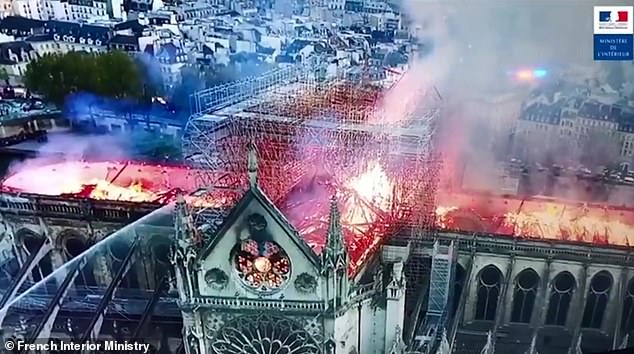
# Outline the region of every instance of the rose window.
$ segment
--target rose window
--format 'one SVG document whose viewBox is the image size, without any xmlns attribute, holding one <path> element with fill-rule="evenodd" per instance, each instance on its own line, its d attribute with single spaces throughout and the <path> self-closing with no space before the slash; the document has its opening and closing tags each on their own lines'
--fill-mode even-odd
<svg viewBox="0 0 634 354">
<path fill-rule="evenodd" d="M 269 291 L 278 289 L 285 284 L 289 277 L 290 273 L 290 262 L 288 257 L 281 247 L 272 242 L 263 242 L 259 243 L 253 240 L 248 240 L 241 243 L 235 256 L 235 264 L 236 270 L 241 279 L 244 284 L 253 289 L 260 291 Z"/>
<path fill-rule="evenodd" d="M 212 342 L 211 353 L 216 354 L 315 354 L 322 353 L 315 339 L 298 324 L 290 319 L 262 314 L 262 315 L 240 317 L 231 321 L 221 328 Z"/>
</svg>

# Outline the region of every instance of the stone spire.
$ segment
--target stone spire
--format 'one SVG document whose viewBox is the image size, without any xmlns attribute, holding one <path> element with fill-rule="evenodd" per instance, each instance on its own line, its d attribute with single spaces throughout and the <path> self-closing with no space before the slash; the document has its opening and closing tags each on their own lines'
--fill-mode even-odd
<svg viewBox="0 0 634 354">
<path fill-rule="evenodd" d="M 192 280 L 192 275 L 195 271 L 195 266 L 197 254 L 197 246 L 194 242 L 195 234 L 187 205 L 183 196 L 179 195 L 176 202 L 174 218 L 175 239 L 171 251 L 171 261 L 174 266 L 177 288 L 180 296 L 181 302 L 186 302 L 191 298 L 194 284 Z"/>
<path fill-rule="evenodd" d="M 248 146 L 247 165 L 249 181 L 249 187 L 254 189 L 257 185 L 258 178 L 257 174 L 258 170 L 257 153 L 256 147 L 254 143 L 250 142 Z"/>
<path fill-rule="evenodd" d="M 326 244 L 322 253 L 325 266 L 338 271 L 347 271 L 349 263 L 349 259 L 343 235 L 340 219 L 340 213 L 338 209 L 336 198 L 332 197 L 331 201 L 329 217 L 329 223 Z"/>
<path fill-rule="evenodd" d="M 179 194 L 177 197 L 175 208 L 175 224 L 176 240 L 191 241 L 191 233 L 190 231 L 191 225 L 189 221 L 189 213 L 187 205 L 183 195 Z"/>
<path fill-rule="evenodd" d="M 337 202 L 335 198 L 331 200 L 328 231 L 325 247 L 322 252 L 322 273 L 327 279 L 325 299 L 332 301 L 332 305 L 334 310 L 338 309 L 341 305 L 347 303 L 349 292 L 349 279 L 348 275 L 349 257 L 345 246 L 342 229 L 340 222 L 340 214 L 337 206 Z"/>
</svg>

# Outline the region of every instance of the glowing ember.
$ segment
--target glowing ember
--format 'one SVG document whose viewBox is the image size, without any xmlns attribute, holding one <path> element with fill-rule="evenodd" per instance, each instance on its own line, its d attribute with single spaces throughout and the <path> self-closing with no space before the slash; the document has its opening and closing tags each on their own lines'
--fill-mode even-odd
<svg viewBox="0 0 634 354">
<path fill-rule="evenodd" d="M 551 240 L 563 240 L 599 244 L 606 244 L 628 246 L 634 244 L 634 210 L 559 201 L 544 198 L 524 199 L 485 196 L 452 194 L 445 196 L 445 200 L 460 206 L 445 207 L 441 206 L 436 209 L 436 226 L 444 229 L 505 235 L 517 237 Z"/>
<path fill-rule="evenodd" d="M 437 226 L 444 229 L 449 227 L 447 221 L 448 223 L 450 213 L 455 211 L 459 209 L 456 207 L 450 207 L 438 206 L 435 211 L 436 215 L 436 222 Z"/>
<path fill-rule="evenodd" d="M 68 190 L 65 194 L 79 194 L 86 195 L 88 198 L 100 200 L 121 200 L 135 202 L 148 202 L 157 200 L 159 196 L 152 192 L 145 190 L 142 182 L 133 182 L 127 186 L 119 186 L 104 180 L 93 180 L 82 186 L 76 190 Z"/>
<path fill-rule="evenodd" d="M 377 217 L 375 210 L 387 211 L 391 205 L 393 187 L 385 171 L 378 162 L 373 162 L 367 171 L 351 179 L 345 186 L 355 192 L 357 200 L 353 200 L 349 199 L 344 208 L 344 212 L 342 215 L 342 223 L 362 229 L 367 231 L 368 226 L 375 221 Z"/>
<path fill-rule="evenodd" d="M 514 234 L 518 236 L 570 240 L 602 244 L 631 245 L 634 237 L 634 227 L 617 220 L 609 220 L 609 216 L 605 215 L 604 217 L 587 215 L 582 211 L 567 211 L 564 206 L 550 206 L 547 210 L 530 213 L 509 213 L 505 215 L 505 226 L 512 228 Z"/>
<path fill-rule="evenodd" d="M 178 192 L 190 192 L 195 189 L 194 178 L 191 170 L 183 167 L 169 167 L 128 162 L 65 162 L 24 169 L 4 180 L 1 188 L 6 191 L 19 192 L 47 195 L 65 195 L 91 199 L 136 202 L 168 203 L 173 200 Z"/>
</svg>

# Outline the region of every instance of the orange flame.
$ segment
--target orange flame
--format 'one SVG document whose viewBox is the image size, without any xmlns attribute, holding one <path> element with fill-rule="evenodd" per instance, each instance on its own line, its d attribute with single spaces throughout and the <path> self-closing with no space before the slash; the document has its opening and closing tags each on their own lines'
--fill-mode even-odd
<svg viewBox="0 0 634 354">
<path fill-rule="evenodd" d="M 378 162 L 372 162 L 367 170 L 361 174 L 353 178 L 345 184 L 345 187 L 355 192 L 357 198 L 361 199 L 360 202 L 356 201 L 349 201 L 346 205 L 346 209 L 342 216 L 342 221 L 347 224 L 353 225 L 357 225 L 367 230 L 368 225 L 376 221 L 377 216 L 372 207 L 382 210 L 388 210 L 392 201 L 392 197 L 393 186 L 386 172 Z"/>
<path fill-rule="evenodd" d="M 143 183 L 139 181 L 135 181 L 126 186 L 118 186 L 106 180 L 98 180 L 94 179 L 87 183 L 82 185 L 80 183 L 80 190 L 68 190 L 64 193 L 69 194 L 73 194 L 81 192 L 81 189 L 85 188 L 89 186 L 95 186 L 88 195 L 88 198 L 100 200 L 120 200 L 134 202 L 149 202 L 157 200 L 160 196 L 144 188 Z"/>
<path fill-rule="evenodd" d="M 565 240 L 599 244 L 606 244 L 626 246 L 634 244 L 634 226 L 632 220 L 634 213 L 630 210 L 615 210 L 604 208 L 583 206 L 533 200 L 527 203 L 527 210 L 513 211 L 499 211 L 495 214 L 486 218 L 477 216 L 473 210 L 452 206 L 439 206 L 436 210 L 436 227 L 443 229 L 457 229 L 461 231 L 476 232 L 485 232 L 510 235 L 519 237 L 550 240 Z M 462 224 L 455 219 L 457 213 L 477 218 L 479 224 L 485 225 L 486 230 L 468 230 L 471 226 Z"/>
</svg>

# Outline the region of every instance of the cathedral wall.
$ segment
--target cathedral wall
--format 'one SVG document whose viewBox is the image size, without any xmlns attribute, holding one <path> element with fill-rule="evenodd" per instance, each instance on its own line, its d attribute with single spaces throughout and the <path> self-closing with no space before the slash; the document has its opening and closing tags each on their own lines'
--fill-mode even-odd
<svg viewBox="0 0 634 354">
<path fill-rule="evenodd" d="M 319 281 L 320 277 L 317 268 L 300 248 L 287 236 L 288 230 L 271 217 L 256 200 L 253 200 L 242 215 L 238 217 L 224 235 L 221 235 L 211 251 L 201 263 L 201 268 L 198 278 L 199 291 L 201 296 L 218 296 L 235 297 L 237 293 L 240 297 L 251 298 L 279 299 L 282 297 L 286 300 L 311 301 L 317 301 L 321 299 L 323 283 Z M 234 252 L 240 242 L 249 239 L 250 235 L 246 223 L 247 216 L 257 213 L 265 217 L 267 222 L 267 229 L 272 241 L 280 245 L 290 260 L 290 274 L 288 279 L 282 287 L 282 291 L 277 291 L 273 293 L 256 293 L 248 290 L 236 271 Z M 213 269 L 219 269 L 230 279 L 225 286 L 221 287 L 214 285 L 207 273 Z M 304 278 L 309 275 L 317 284 L 313 291 L 308 292 L 299 289 L 297 280 L 300 275 Z"/>
<path fill-rule="evenodd" d="M 479 275 L 484 268 L 490 265 L 494 266 L 503 274 L 505 274 L 509 265 L 509 256 L 481 253 L 475 255 L 471 272 L 472 279 L 468 290 L 470 295 L 466 299 L 463 317 L 464 322 L 472 322 L 475 318 L 476 303 Z"/>
<path fill-rule="evenodd" d="M 340 345 L 343 344 L 337 351 L 345 354 L 358 352 L 358 346 L 360 330 L 359 326 L 362 324 L 359 322 L 360 316 L 360 312 L 357 306 L 350 308 L 340 317 L 335 320 L 335 339 Z"/>
<path fill-rule="evenodd" d="M 52 242 L 52 249 L 49 253 L 52 269 L 59 269 L 66 263 L 73 259 L 73 255 L 69 253 L 66 242 L 70 239 L 80 240 L 87 248 L 107 237 L 125 225 L 119 223 L 81 220 L 73 219 L 6 214 L 3 213 L 2 217 L 7 227 L 7 233 L 11 235 L 17 248 L 20 252 L 19 258 L 24 259 L 29 255 L 23 243 L 27 237 L 49 238 Z M 132 269 L 136 277 L 140 280 L 138 285 L 142 288 L 152 288 L 153 277 L 147 275 L 154 273 L 151 248 L 149 244 L 147 235 L 158 234 L 169 238 L 172 232 L 172 228 L 164 228 L 156 227 L 150 231 L 146 228 L 138 228 L 143 244 L 139 249 L 142 256 L 146 257 L 146 261 L 138 261 Z M 91 258 L 92 273 L 98 286 L 108 286 L 112 279 L 113 259 L 109 243 L 103 244 L 100 249 L 96 250 Z M 119 237 L 118 239 L 131 242 L 134 237 L 131 232 L 129 236 Z"/>
<path fill-rule="evenodd" d="M 461 251 L 456 262 L 464 269 L 468 269 L 472 258 L 473 262 L 467 293 L 463 293 L 465 305 L 461 318 L 463 329 L 478 332 L 483 336 L 497 324 L 500 345 L 512 343 L 522 343 L 528 346 L 532 335 L 538 332 L 538 343 L 545 341 L 557 347 L 566 347 L 582 336 L 584 349 L 596 351 L 609 346 L 614 342 L 620 343 L 627 332 L 620 327 L 625 315 L 630 324 L 634 319 L 625 307 L 625 299 L 634 297 L 628 288 L 634 279 L 634 265 L 630 264 L 629 258 L 619 258 L 618 251 L 605 250 L 605 256 L 598 249 L 586 254 L 581 250 L 576 253 L 573 247 L 568 253 L 560 255 L 547 249 L 541 250 L 537 248 L 530 250 L 535 255 L 530 255 L 526 252 L 510 252 L 500 247 L 500 254 Z M 481 314 L 487 313 L 481 306 L 491 306 L 491 302 L 482 302 L 478 299 L 482 272 L 489 265 L 499 270 L 500 279 L 497 285 L 481 288 L 496 289 L 502 294 L 504 285 L 508 285 L 503 299 L 498 297 L 495 316 Z M 518 285 L 525 274 L 537 275 L 536 287 L 527 289 Z M 555 290 L 556 285 L 565 286 L 559 279 L 567 274 L 572 277 L 572 290 Z M 516 304 L 526 304 L 526 293 L 531 293 L 529 317 L 520 317 L 528 309 Z M 615 252 L 614 263 L 610 263 L 608 252 Z M 564 318 L 560 317 L 561 311 L 567 311 Z M 476 320 L 477 310 L 481 316 Z M 549 328 L 542 331 L 534 328 Z"/>
<path fill-rule="evenodd" d="M 362 332 L 362 340 L 360 354 L 384 354 L 385 340 L 385 334 L 386 312 L 384 308 L 372 305 L 370 301 L 366 301 L 363 305 L 361 312 L 361 318 L 363 327 Z"/>
<path fill-rule="evenodd" d="M 468 267 L 468 265 L 471 261 L 471 255 L 467 254 L 459 254 L 457 258 L 457 262 L 463 269 L 467 269 Z"/>
<path fill-rule="evenodd" d="M 547 266 L 545 260 L 523 257 L 517 257 L 513 265 L 512 266 L 513 268 L 510 274 L 508 285 L 508 290 L 505 299 L 506 309 L 504 313 L 504 322 L 507 323 L 511 322 L 511 311 L 513 304 L 516 284 L 518 275 L 525 271 L 532 271 L 536 272 L 538 276 L 541 276 Z M 504 277 L 507 274 L 503 273 Z"/>
<path fill-rule="evenodd" d="M 195 346 L 198 354 L 238 354 L 246 352 L 255 353 L 262 349 L 258 343 L 276 341 L 288 346 L 289 350 L 294 352 L 303 347 L 313 349 L 320 346 L 324 339 L 323 332 L 324 328 L 321 319 L 313 315 L 293 315 L 266 311 L 261 309 L 257 311 L 218 311 L 214 309 L 200 308 L 193 313 L 183 312 L 184 337 L 191 345 L 200 342 L 200 346 Z M 308 341 L 299 343 L 294 335 L 303 332 L 309 336 Z"/>
</svg>

